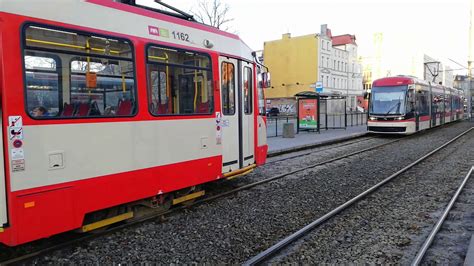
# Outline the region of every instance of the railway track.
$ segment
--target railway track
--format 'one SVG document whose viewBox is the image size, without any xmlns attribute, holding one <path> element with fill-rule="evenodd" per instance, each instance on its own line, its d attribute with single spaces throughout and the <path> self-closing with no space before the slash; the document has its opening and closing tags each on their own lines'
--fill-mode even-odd
<svg viewBox="0 0 474 266">
<path fill-rule="evenodd" d="M 370 195 L 378 189 L 395 179 L 410 169 L 416 166 L 428 158 L 437 153 L 474 129 L 472 126 L 471 128 L 463 132 L 450 140 L 441 146 L 429 152 L 395 173 L 387 177 L 378 183 L 332 210 L 321 217 L 308 224 L 304 227 L 283 239 L 269 248 L 253 257 L 244 263 L 244 265 L 258 265 L 267 262 L 281 253 L 294 242 L 306 236 L 316 228 L 322 225 L 337 215 L 344 210 Z"/>
<path fill-rule="evenodd" d="M 473 166 L 464 178 L 444 211 L 416 255 L 411 264 L 411 265 L 416 266 L 421 264 L 426 256 L 427 252 L 434 243 L 435 239 L 440 231 L 441 231 L 444 224 L 449 223 L 453 223 L 457 228 L 459 225 L 457 219 L 452 217 L 448 219 L 448 216 L 456 204 L 463 204 L 458 202 L 459 197 L 463 191 L 466 185 L 473 174 L 474 166 Z M 441 257 L 442 261 L 433 261 L 430 263 L 443 263 L 456 264 L 460 263 L 459 259 L 460 256 L 467 255 L 465 249 L 467 246 L 469 239 L 463 244 L 459 243 L 459 238 L 463 238 L 462 236 L 464 232 L 458 228 L 458 232 L 444 232 L 446 238 L 454 236 L 456 243 L 461 250 L 460 252 L 457 250 L 447 256 L 443 258 L 442 254 L 435 254 L 442 250 L 448 250 L 453 247 L 448 246 L 454 243 L 451 241 L 438 241 L 436 247 L 436 251 L 432 252 L 432 257 Z M 473 196 L 472 185 L 471 186 L 471 190 L 467 193 L 469 196 Z M 458 260 L 453 261 L 448 257 L 457 257 Z M 472 202 L 470 206 L 472 210 Z M 461 206 L 459 209 L 463 209 Z"/>
<path fill-rule="evenodd" d="M 325 146 L 329 146 L 329 147 L 318 149 L 311 148 L 311 151 L 300 153 L 297 151 L 293 153 L 297 153 L 296 155 L 290 156 L 278 156 L 283 158 L 281 158 L 273 160 L 271 158 L 270 160 L 266 162 L 266 165 L 272 164 L 288 160 L 302 157 L 316 153 L 318 153 L 337 148 L 340 148 L 356 144 L 359 144 L 367 142 L 378 138 L 376 137 L 361 137 L 352 141 L 345 141 L 339 144 L 333 144 L 323 145 Z"/>
<path fill-rule="evenodd" d="M 48 247 L 40 250 L 36 250 L 24 255 L 8 259 L 0 262 L 2 264 L 15 264 L 29 261 L 37 257 L 42 256 L 56 250 L 60 250 L 72 246 L 74 246 L 93 239 L 99 237 L 116 232 L 131 226 L 162 217 L 166 217 L 179 211 L 224 197 L 234 194 L 240 191 L 246 190 L 257 186 L 263 184 L 289 176 L 293 174 L 323 165 L 342 160 L 349 157 L 364 153 L 368 151 L 377 149 L 397 142 L 403 139 L 398 139 L 380 144 L 361 150 L 319 162 L 277 175 L 255 182 L 221 193 L 199 200 L 189 205 L 175 208 L 166 212 L 152 215 L 124 224 L 111 228 L 100 233 L 85 235 L 56 244 L 51 245 Z M 404 140 L 411 137 L 403 138 Z M 412 135 L 416 137 L 420 135 Z"/>
<path fill-rule="evenodd" d="M 70 236 L 74 239 L 64 241 L 60 243 L 52 245 L 42 249 L 33 251 L 27 254 L 1 261 L 0 264 L 5 265 L 15 264 L 25 262 L 39 256 L 47 254 L 53 251 L 76 245 L 86 241 L 122 230 L 122 229 L 155 219 L 208 202 L 222 198 L 236 193 L 245 190 L 289 176 L 299 172 L 338 161 L 373 150 L 381 148 L 400 141 L 402 138 L 393 140 L 360 150 L 315 163 L 293 170 L 241 186 L 237 188 L 204 198 L 187 205 L 174 208 L 168 211 L 151 215 L 116 226 L 98 233 L 83 235 L 78 237 Z M 363 142 L 365 142 L 374 138 L 362 139 L 364 140 L 353 141 L 336 146 L 341 147 Z M 277 161 L 289 160 L 314 153 L 314 152 L 308 152 L 303 155 L 291 156 Z M 326 148 L 323 150 L 327 150 L 330 148 Z"/>
</svg>

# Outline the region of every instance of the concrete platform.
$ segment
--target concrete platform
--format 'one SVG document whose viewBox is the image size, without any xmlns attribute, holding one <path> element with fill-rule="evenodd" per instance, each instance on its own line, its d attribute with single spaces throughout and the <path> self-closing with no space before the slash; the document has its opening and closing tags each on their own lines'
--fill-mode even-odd
<svg viewBox="0 0 474 266">
<path fill-rule="evenodd" d="M 280 154 L 305 149 L 337 142 L 341 141 L 366 135 L 367 133 L 367 125 L 350 127 L 344 129 L 335 129 L 323 130 L 319 133 L 315 132 L 300 132 L 299 134 L 295 134 L 295 138 L 272 137 L 266 139 L 269 146 L 268 156 L 271 157 Z"/>
</svg>

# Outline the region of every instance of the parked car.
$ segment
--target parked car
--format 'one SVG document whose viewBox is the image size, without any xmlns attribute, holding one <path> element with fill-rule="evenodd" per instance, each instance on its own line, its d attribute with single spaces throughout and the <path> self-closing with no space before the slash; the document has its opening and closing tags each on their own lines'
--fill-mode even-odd
<svg viewBox="0 0 474 266">
<path fill-rule="evenodd" d="M 278 116 L 280 112 L 278 108 L 276 107 L 272 107 L 274 108 L 267 109 L 266 112 L 267 117 L 272 116 Z"/>
</svg>

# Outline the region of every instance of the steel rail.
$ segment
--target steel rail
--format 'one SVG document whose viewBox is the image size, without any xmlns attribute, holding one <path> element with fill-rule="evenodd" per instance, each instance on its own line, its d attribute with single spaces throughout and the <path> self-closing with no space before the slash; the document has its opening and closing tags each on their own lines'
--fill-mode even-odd
<svg viewBox="0 0 474 266">
<path fill-rule="evenodd" d="M 474 169 L 474 166 L 473 166 L 463 180 L 463 181 L 452 198 L 444 211 L 442 215 L 434 227 L 422 246 L 418 252 L 411 265 L 416 266 L 420 264 L 426 252 L 431 245 L 436 235 L 441 228 L 444 222 L 450 211 L 454 205 L 458 197 L 462 191 L 465 185 L 469 179 Z"/>
<path fill-rule="evenodd" d="M 378 139 L 375 137 L 368 137 L 365 139 L 360 140 L 347 143 L 345 143 L 341 142 L 341 145 L 333 146 L 334 147 L 329 147 L 318 150 L 307 152 L 300 154 L 279 159 L 266 162 L 266 165 L 275 163 L 304 156 L 309 155 L 314 153 L 326 151 L 331 149 L 343 147 L 348 146 L 354 144 L 362 143 L 373 139 Z M 323 146 L 331 146 L 336 144 L 337 143 L 334 143 L 325 145 Z M 310 149 L 318 149 L 318 147 L 314 147 L 312 148 L 307 148 Z M 351 140 L 347 140 L 345 141 L 349 141 Z M 294 151 L 297 152 L 299 151 Z M 285 154 L 280 154 L 283 155 Z M 281 155 L 276 155 L 279 156 Z"/>
<path fill-rule="evenodd" d="M 402 169 L 391 175 L 375 185 L 350 200 L 339 206 L 323 216 L 314 221 L 267 249 L 248 260 L 242 265 L 255 265 L 261 263 L 269 258 L 270 258 L 278 253 L 284 248 L 293 242 L 308 234 L 312 230 L 322 224 L 326 221 L 373 192 L 382 186 L 423 161 L 471 131 L 474 127 L 471 128 L 463 132 L 441 146 L 433 150 Z"/>
<path fill-rule="evenodd" d="M 15 258 L 0 262 L 0 265 L 7 265 L 14 264 L 32 259 L 41 255 L 49 253 L 55 250 L 68 247 L 80 242 L 86 241 L 95 238 L 121 230 L 131 226 L 135 225 L 185 209 L 218 199 L 236 193 L 240 191 L 247 190 L 256 186 L 266 183 L 309 169 L 324 165 L 336 161 L 340 160 L 359 154 L 398 142 L 404 138 L 384 143 L 371 147 L 344 155 L 313 164 L 309 166 L 304 167 L 268 178 L 249 184 L 218 194 L 204 198 L 186 206 L 181 206 L 164 212 L 143 217 L 139 219 L 130 221 L 126 224 L 116 226 L 100 233 L 90 234 L 43 249 Z"/>
</svg>

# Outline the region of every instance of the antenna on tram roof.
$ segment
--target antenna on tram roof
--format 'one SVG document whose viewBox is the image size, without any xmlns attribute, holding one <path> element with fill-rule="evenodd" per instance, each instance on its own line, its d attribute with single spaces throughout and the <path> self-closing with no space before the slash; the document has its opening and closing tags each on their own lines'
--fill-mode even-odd
<svg viewBox="0 0 474 266">
<path fill-rule="evenodd" d="M 168 11 L 150 7 L 137 4 L 135 0 L 115 0 L 113 1 L 118 2 L 129 5 L 134 6 L 152 11 L 163 14 L 171 16 L 190 21 L 196 22 L 196 21 L 193 16 L 177 8 L 172 6 L 165 3 L 160 0 L 155 0 L 155 3 L 159 4 L 164 7 L 173 11 L 175 12 L 170 12 Z"/>
<path fill-rule="evenodd" d="M 155 0 L 155 3 L 159 4 L 180 14 L 188 20 L 192 21 L 196 21 L 193 16 L 179 9 L 169 5 L 165 3 L 160 0 Z"/>
</svg>

